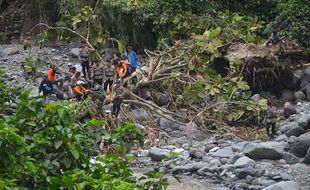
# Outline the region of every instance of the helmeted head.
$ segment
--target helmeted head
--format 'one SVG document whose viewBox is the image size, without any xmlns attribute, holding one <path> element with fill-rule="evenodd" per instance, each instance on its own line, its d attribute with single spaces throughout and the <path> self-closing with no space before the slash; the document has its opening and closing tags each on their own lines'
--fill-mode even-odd
<svg viewBox="0 0 310 190">
<path fill-rule="evenodd" d="M 77 85 L 80 86 L 84 84 L 84 82 L 79 80 L 78 82 L 77 80 Z"/>
</svg>

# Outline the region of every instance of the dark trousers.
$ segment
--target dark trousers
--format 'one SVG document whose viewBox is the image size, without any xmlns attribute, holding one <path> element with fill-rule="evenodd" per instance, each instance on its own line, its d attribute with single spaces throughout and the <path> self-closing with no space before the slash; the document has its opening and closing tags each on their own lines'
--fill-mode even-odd
<svg viewBox="0 0 310 190">
<path fill-rule="evenodd" d="M 113 115 L 117 117 L 120 111 L 121 106 L 122 102 L 122 98 L 120 96 L 116 96 L 113 101 L 112 114 Z"/>
<path fill-rule="evenodd" d="M 104 90 L 107 91 L 109 85 L 110 89 L 112 89 L 113 81 L 112 79 L 107 79 L 104 83 Z"/>
<path fill-rule="evenodd" d="M 95 77 L 94 82 L 95 82 L 100 85 L 102 85 L 103 81 L 103 79 L 96 79 Z"/>
<path fill-rule="evenodd" d="M 89 64 L 88 60 L 84 60 L 86 61 L 82 61 L 81 65 L 82 67 L 82 71 L 85 78 L 88 76 L 89 68 Z"/>
<path fill-rule="evenodd" d="M 267 135 L 271 137 L 272 138 L 273 138 L 276 132 L 276 123 L 267 122 L 266 125 L 266 129 Z M 270 132 L 270 127 L 271 129 L 271 135 Z"/>
</svg>

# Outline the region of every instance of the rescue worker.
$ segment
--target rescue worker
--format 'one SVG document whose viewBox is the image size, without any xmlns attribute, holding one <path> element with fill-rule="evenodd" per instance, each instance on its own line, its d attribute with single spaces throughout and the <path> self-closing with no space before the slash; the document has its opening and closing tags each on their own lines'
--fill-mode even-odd
<svg viewBox="0 0 310 190">
<path fill-rule="evenodd" d="M 71 77 L 67 76 L 64 78 L 64 82 L 62 86 L 62 90 L 64 93 L 64 98 L 67 99 L 71 99 L 73 95 L 72 89 L 71 86 L 70 78 Z"/>
<path fill-rule="evenodd" d="M 280 37 L 278 36 L 278 32 L 279 31 L 276 30 L 272 31 L 271 35 L 265 43 L 264 45 L 266 46 L 270 46 L 275 44 L 279 42 L 280 41 Z"/>
<path fill-rule="evenodd" d="M 90 52 L 95 50 L 93 49 L 91 49 L 87 47 L 87 45 L 86 41 L 82 41 L 79 51 L 79 59 L 82 67 L 82 71 L 85 79 L 86 78 L 87 78 L 89 70 L 89 64 L 88 57 Z"/>
<path fill-rule="evenodd" d="M 95 61 L 93 65 L 91 73 L 91 77 L 94 83 L 96 83 L 100 85 L 104 84 L 103 83 L 104 73 L 104 67 L 101 65 L 100 65 L 99 61 Z"/>
<path fill-rule="evenodd" d="M 75 86 L 73 91 L 74 93 L 75 98 L 79 101 L 88 97 L 86 96 L 91 93 L 90 92 L 90 91 L 84 87 L 83 86 L 84 82 L 79 80 L 78 82 L 77 80 L 77 85 Z"/>
<path fill-rule="evenodd" d="M 129 60 L 121 60 L 117 59 L 119 60 L 115 60 L 115 70 L 118 77 L 121 81 L 121 82 L 125 82 L 123 81 L 125 80 L 127 76 L 130 76 L 128 69 L 130 65 L 131 64 L 127 61 Z M 125 88 L 127 85 L 127 83 L 123 84 L 124 86 Z"/>
<path fill-rule="evenodd" d="M 266 123 L 266 131 L 268 136 L 272 139 L 274 138 L 276 131 L 276 109 L 269 100 L 268 103 L 268 107 L 266 117 L 265 119 Z M 271 132 L 270 134 L 270 130 L 271 128 Z"/>
<path fill-rule="evenodd" d="M 47 76 L 45 76 L 40 84 L 39 89 L 39 95 L 42 91 L 43 93 L 43 95 L 45 99 L 47 99 L 45 98 L 53 93 L 53 83 L 49 80 Z"/>
<path fill-rule="evenodd" d="M 107 91 L 109 87 L 110 92 L 112 89 L 113 83 L 115 76 L 115 69 L 111 62 L 112 61 L 107 61 L 106 66 L 104 68 L 104 90 Z"/>
<path fill-rule="evenodd" d="M 61 74 L 57 72 L 57 67 L 56 65 L 52 65 L 51 64 L 50 69 L 47 74 L 48 79 L 53 85 L 53 93 L 55 93 L 58 99 L 63 99 L 63 93 L 60 89 L 59 87 L 59 83 L 61 83 L 63 78 L 61 78 L 57 79 L 57 75 L 55 74 Z"/>
<path fill-rule="evenodd" d="M 138 58 L 136 53 L 134 52 L 132 47 L 130 46 L 129 45 L 126 49 L 126 51 L 124 57 L 129 61 L 131 66 L 130 69 L 131 69 L 130 72 L 131 73 L 135 72 L 138 67 L 140 67 L 139 59 Z"/>
<path fill-rule="evenodd" d="M 116 83 L 113 88 L 113 92 L 115 92 L 115 97 L 112 102 L 113 103 L 112 112 L 112 117 L 117 118 L 120 111 L 121 105 L 123 100 L 123 96 L 125 92 L 125 90 L 123 86 L 122 85 L 120 80 L 117 80 Z"/>
<path fill-rule="evenodd" d="M 55 83 L 56 83 L 57 78 L 56 73 L 57 75 L 57 67 L 55 65 L 51 65 L 50 68 L 50 69 L 47 74 L 48 76 L 48 80 L 54 84 Z"/>
</svg>

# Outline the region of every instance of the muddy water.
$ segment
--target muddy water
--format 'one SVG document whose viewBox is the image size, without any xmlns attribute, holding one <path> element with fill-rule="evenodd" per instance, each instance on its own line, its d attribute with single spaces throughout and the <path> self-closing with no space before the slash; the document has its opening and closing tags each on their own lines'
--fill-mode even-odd
<svg viewBox="0 0 310 190">
<path fill-rule="evenodd" d="M 213 189 L 209 183 L 196 179 L 190 176 L 182 176 L 180 179 L 181 183 L 178 182 L 175 178 L 170 175 L 167 176 L 169 182 L 169 186 L 168 186 L 167 190 L 211 190 Z M 131 168 L 134 173 L 134 175 L 139 176 L 149 171 L 150 170 L 148 170 L 144 168 Z"/>
</svg>

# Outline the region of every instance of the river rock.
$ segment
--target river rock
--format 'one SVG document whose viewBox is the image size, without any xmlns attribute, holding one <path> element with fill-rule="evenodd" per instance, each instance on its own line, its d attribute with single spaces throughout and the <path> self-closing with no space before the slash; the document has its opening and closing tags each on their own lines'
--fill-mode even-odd
<svg viewBox="0 0 310 190">
<path fill-rule="evenodd" d="M 286 132 L 285 131 L 285 135 L 289 137 L 291 136 L 295 136 L 297 137 L 305 133 L 306 132 L 304 128 L 303 127 L 298 125 L 299 126 L 295 126 L 291 128 Z"/>
<path fill-rule="evenodd" d="M 147 121 L 151 120 L 151 117 L 149 115 L 144 109 L 140 108 L 138 109 L 136 109 L 132 111 L 133 116 L 137 118 L 139 120 L 143 121 Z"/>
<path fill-rule="evenodd" d="M 279 130 L 280 132 L 284 134 L 292 128 L 299 127 L 299 124 L 296 122 L 284 122 L 281 126 Z"/>
<path fill-rule="evenodd" d="M 59 61 L 57 62 L 63 61 L 63 57 L 59 55 L 56 55 L 51 58 L 53 61 Z"/>
<path fill-rule="evenodd" d="M 297 100 L 305 100 L 306 98 L 306 96 L 304 92 L 302 91 L 298 91 L 294 93 L 294 98 Z"/>
<path fill-rule="evenodd" d="M 198 149 L 192 148 L 189 150 L 189 155 L 191 158 L 195 158 L 200 159 L 205 155 L 204 151 Z"/>
<path fill-rule="evenodd" d="M 205 147 L 204 151 L 207 153 L 212 149 L 218 146 L 214 144 L 206 144 Z"/>
<path fill-rule="evenodd" d="M 78 58 L 79 54 L 79 48 L 73 48 L 72 50 L 71 48 L 70 54 L 72 57 L 77 58 Z"/>
<path fill-rule="evenodd" d="M 149 156 L 152 160 L 153 161 L 162 161 L 164 159 L 169 157 L 170 155 L 169 151 L 165 149 L 155 148 L 154 148 L 150 150 L 148 154 L 148 158 Z"/>
<path fill-rule="evenodd" d="M 248 176 L 253 176 L 255 173 L 255 169 L 253 167 L 249 166 L 250 167 L 239 168 L 235 170 L 234 169 L 234 174 L 240 179 L 244 179 Z"/>
<path fill-rule="evenodd" d="M 184 126 L 169 120 L 161 117 L 159 117 L 157 121 L 158 125 L 164 130 L 170 129 L 173 130 L 180 130 L 183 126 L 184 128 Z"/>
<path fill-rule="evenodd" d="M 234 155 L 234 153 L 232 149 L 228 147 L 226 148 L 220 149 L 215 152 L 214 152 L 212 156 L 223 158 L 229 158 Z"/>
<path fill-rule="evenodd" d="M 302 114 L 302 115 L 298 120 L 297 122 L 303 127 L 306 129 L 310 129 L 310 113 L 304 113 L 306 114 Z"/>
<path fill-rule="evenodd" d="M 286 172 L 281 172 L 280 175 L 282 180 L 284 181 L 288 181 L 293 180 L 293 177 Z"/>
<path fill-rule="evenodd" d="M 251 167 L 255 167 L 255 161 L 245 156 L 244 156 L 240 158 L 234 163 L 234 166 L 237 168 Z"/>
<path fill-rule="evenodd" d="M 287 164 L 295 164 L 300 162 L 300 159 L 294 155 L 290 153 L 286 152 L 284 152 L 282 156 L 283 156 L 283 158 Z"/>
<path fill-rule="evenodd" d="M 296 109 L 297 108 L 290 103 L 289 102 L 285 102 L 284 106 L 283 115 L 287 118 L 291 116 L 292 115 L 297 113 Z"/>
<path fill-rule="evenodd" d="M 299 136 L 292 144 L 290 148 L 290 152 L 294 154 L 295 156 L 300 157 L 304 157 L 307 153 L 308 150 L 310 146 L 310 135 L 308 135 L 304 134 L 304 135 Z"/>
<path fill-rule="evenodd" d="M 243 151 L 245 155 L 246 155 L 255 160 L 264 159 L 281 159 L 282 157 L 282 155 L 285 145 L 283 142 L 264 142 L 262 143 L 250 143 L 245 146 Z"/>
<path fill-rule="evenodd" d="M 3 54 L 7 56 L 13 55 L 19 53 L 19 48 L 17 47 L 7 47 L 9 48 L 5 48 L 3 51 Z"/>
<path fill-rule="evenodd" d="M 277 183 L 269 186 L 263 189 L 264 190 L 300 190 L 300 187 L 296 182 L 292 181 L 283 181 L 278 183 Z"/>
<path fill-rule="evenodd" d="M 302 90 L 305 90 L 305 86 L 306 88 L 310 82 L 310 67 L 307 67 L 303 72 L 303 77 L 302 77 L 300 86 Z"/>
<path fill-rule="evenodd" d="M 171 173 L 177 174 L 181 173 L 188 172 L 192 173 L 197 171 L 201 169 L 201 168 L 210 167 L 208 163 L 202 162 L 194 162 L 196 163 L 192 163 L 182 166 L 178 166 L 174 167 L 171 171 L 173 172 Z"/>
<path fill-rule="evenodd" d="M 310 148 L 309 148 L 306 155 L 303 160 L 303 163 L 310 164 Z"/>
</svg>

